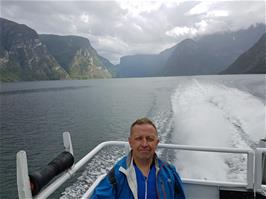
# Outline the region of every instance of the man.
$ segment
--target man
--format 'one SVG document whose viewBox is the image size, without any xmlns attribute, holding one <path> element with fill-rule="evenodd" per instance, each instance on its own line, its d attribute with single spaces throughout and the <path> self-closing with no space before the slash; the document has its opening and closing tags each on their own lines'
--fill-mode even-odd
<svg viewBox="0 0 266 199">
<path fill-rule="evenodd" d="M 172 165 L 161 160 L 156 155 L 155 151 L 159 142 L 156 126 L 154 125 L 152 121 L 147 118 L 142 118 L 135 121 L 131 126 L 130 131 L 130 135 L 128 139 L 131 149 L 132 149 L 128 156 L 125 157 L 118 161 L 113 168 L 103 180 L 99 184 L 96 188 L 91 198 L 96 199 L 112 198 L 119 199 L 158 199 L 156 198 L 165 199 L 185 199 L 184 193 L 181 180 L 175 169 Z"/>
</svg>

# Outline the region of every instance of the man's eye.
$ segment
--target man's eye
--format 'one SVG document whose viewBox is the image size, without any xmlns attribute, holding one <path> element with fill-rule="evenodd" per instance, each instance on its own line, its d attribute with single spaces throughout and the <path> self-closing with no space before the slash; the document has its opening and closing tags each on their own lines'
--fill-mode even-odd
<svg viewBox="0 0 266 199">
<path fill-rule="evenodd" d="M 138 141 L 142 140 L 142 137 L 136 137 L 135 140 Z"/>
<path fill-rule="evenodd" d="M 153 142 L 154 140 L 154 138 L 150 137 L 148 137 L 145 139 L 149 142 Z"/>
</svg>

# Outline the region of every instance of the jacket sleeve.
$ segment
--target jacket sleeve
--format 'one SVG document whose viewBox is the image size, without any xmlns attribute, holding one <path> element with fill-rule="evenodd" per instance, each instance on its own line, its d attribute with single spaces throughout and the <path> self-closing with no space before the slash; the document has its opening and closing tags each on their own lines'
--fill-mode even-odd
<svg viewBox="0 0 266 199">
<path fill-rule="evenodd" d="M 174 166 L 172 164 L 171 167 L 172 168 L 175 180 L 175 187 L 176 185 L 175 190 L 176 188 L 175 195 L 175 199 L 186 199 L 185 194 L 183 187 L 183 184 L 181 179 Z"/>
<path fill-rule="evenodd" d="M 96 187 L 91 197 L 89 198 L 94 199 L 115 199 L 115 194 L 113 189 L 113 185 L 110 182 L 108 178 L 108 175 L 104 177 L 104 178 Z"/>
</svg>

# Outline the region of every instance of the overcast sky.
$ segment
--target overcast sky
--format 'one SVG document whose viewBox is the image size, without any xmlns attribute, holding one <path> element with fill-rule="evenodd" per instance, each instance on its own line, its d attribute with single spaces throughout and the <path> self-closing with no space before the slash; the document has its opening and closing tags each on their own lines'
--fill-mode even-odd
<svg viewBox="0 0 266 199">
<path fill-rule="evenodd" d="M 50 0 L 44 1 L 28 1 L 0 0 L 1 8 L 1 17 L 20 23 L 25 24 L 35 30 L 40 34 L 45 33 L 63 35 L 78 35 L 88 38 L 93 46 L 99 54 L 110 60 L 113 64 L 117 64 L 121 56 L 135 54 L 151 54 L 158 53 L 167 48 L 171 47 L 186 38 L 191 38 L 198 35 L 207 34 L 220 31 L 236 30 L 246 28 L 253 24 L 260 23 L 265 23 L 265 1 L 170 1 L 163 0 L 149 1 L 145 0 L 93 1 L 86 0 L 80 1 L 61 0 L 57 1 Z"/>
</svg>

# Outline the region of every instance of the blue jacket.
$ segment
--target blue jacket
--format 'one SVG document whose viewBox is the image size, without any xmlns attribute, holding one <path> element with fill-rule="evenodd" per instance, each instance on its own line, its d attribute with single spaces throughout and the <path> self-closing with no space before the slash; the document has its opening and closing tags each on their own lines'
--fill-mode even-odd
<svg viewBox="0 0 266 199">
<path fill-rule="evenodd" d="M 99 184 L 94 191 L 91 197 L 93 199 L 138 199 L 137 188 L 137 183 L 135 170 L 133 164 L 131 153 L 127 156 L 126 156 L 117 162 L 113 168 L 103 180 Z M 179 176 L 176 171 L 174 166 L 161 160 L 155 155 L 155 161 L 157 185 L 156 189 L 158 198 L 161 199 L 185 199 L 184 191 L 182 186 L 182 182 Z"/>
</svg>

